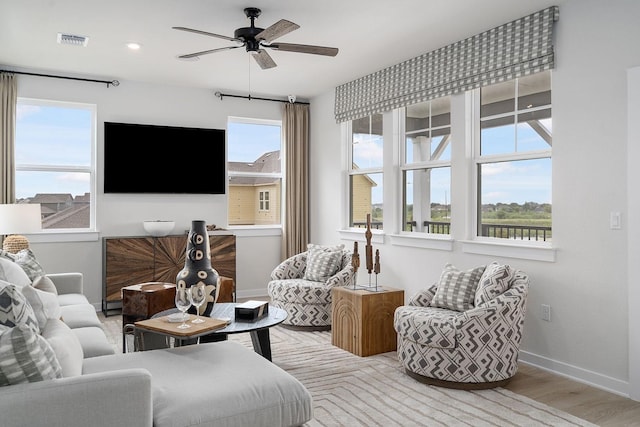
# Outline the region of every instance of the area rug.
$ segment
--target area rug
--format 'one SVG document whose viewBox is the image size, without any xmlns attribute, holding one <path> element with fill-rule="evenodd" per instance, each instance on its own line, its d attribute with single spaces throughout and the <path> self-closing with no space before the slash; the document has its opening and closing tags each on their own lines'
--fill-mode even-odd
<svg viewBox="0 0 640 427">
<path fill-rule="evenodd" d="M 396 353 L 392 352 L 366 357 L 360 357 L 331 345 L 331 332 L 310 332 L 293 330 L 278 326 L 270 329 L 273 362 L 302 382 L 312 394 L 314 402 L 314 419 L 304 427 L 381 426 L 532 426 L 595 426 L 590 423 L 564 412 L 501 388 L 477 391 L 451 390 L 423 384 L 406 375 L 397 361 Z M 105 328 L 117 352 L 121 350 L 119 316 L 115 316 L 105 321 Z M 229 335 L 230 339 L 252 348 L 249 334 Z"/>
</svg>

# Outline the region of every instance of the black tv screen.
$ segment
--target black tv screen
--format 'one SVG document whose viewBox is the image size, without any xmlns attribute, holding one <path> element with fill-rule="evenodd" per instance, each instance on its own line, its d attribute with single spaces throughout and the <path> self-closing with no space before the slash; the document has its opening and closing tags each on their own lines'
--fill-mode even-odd
<svg viewBox="0 0 640 427">
<path fill-rule="evenodd" d="M 225 131 L 218 129 L 196 128 L 105 122 L 104 127 L 104 193 L 226 194 L 226 178 Z"/>
</svg>

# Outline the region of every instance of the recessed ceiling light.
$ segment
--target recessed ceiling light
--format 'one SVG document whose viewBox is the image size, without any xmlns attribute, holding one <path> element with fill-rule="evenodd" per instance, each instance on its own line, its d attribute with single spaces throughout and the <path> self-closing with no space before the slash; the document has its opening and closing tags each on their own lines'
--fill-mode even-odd
<svg viewBox="0 0 640 427">
<path fill-rule="evenodd" d="M 130 42 L 126 44 L 127 47 L 132 50 L 139 50 L 141 47 L 142 46 L 138 43 L 134 42 Z"/>
</svg>

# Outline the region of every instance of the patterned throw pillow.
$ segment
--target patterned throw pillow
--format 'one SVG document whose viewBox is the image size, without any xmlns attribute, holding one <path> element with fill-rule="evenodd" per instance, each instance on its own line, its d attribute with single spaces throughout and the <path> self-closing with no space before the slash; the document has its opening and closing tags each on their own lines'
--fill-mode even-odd
<svg viewBox="0 0 640 427">
<path fill-rule="evenodd" d="M 508 265 L 501 265 L 496 262 L 493 262 L 487 266 L 479 282 L 475 297 L 475 306 L 478 306 L 492 299 L 501 294 L 508 289 L 515 275 L 515 270 Z"/>
<path fill-rule="evenodd" d="M 332 246 L 322 246 L 309 244 L 308 249 L 305 274 L 304 279 L 312 281 L 324 282 L 338 272 L 342 258 L 344 245 Z"/>
<path fill-rule="evenodd" d="M 10 327 L 21 326 L 25 326 L 31 329 L 38 334 L 40 333 L 39 325 L 33 309 L 21 291 L 19 291 L 15 285 L 0 280 L 0 325 Z"/>
<path fill-rule="evenodd" d="M 465 271 L 461 271 L 450 264 L 446 264 L 443 272 L 438 283 L 436 292 L 430 306 L 459 311 L 465 311 L 474 307 L 474 303 L 477 285 L 485 269 L 485 266 L 481 266 Z"/>
<path fill-rule="evenodd" d="M 0 326 L 0 361 L 0 386 L 4 386 L 29 382 L 35 382 L 62 377 L 61 367 L 51 347 L 44 338 L 27 327 L 21 326 L 10 328 Z"/>
<path fill-rule="evenodd" d="M 24 249 L 16 253 L 15 263 L 19 265 L 25 272 L 31 281 L 40 276 L 46 275 L 43 269 L 36 259 L 31 249 Z"/>
</svg>

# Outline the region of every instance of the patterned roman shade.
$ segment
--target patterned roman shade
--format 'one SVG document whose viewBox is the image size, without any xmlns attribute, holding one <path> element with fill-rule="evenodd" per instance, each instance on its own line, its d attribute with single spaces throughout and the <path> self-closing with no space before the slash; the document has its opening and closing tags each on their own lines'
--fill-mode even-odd
<svg viewBox="0 0 640 427">
<path fill-rule="evenodd" d="M 387 68 L 337 87 L 335 98 L 335 116 L 337 122 L 347 121 L 444 96 L 550 69 L 554 67 L 553 34 L 553 23 L 559 19 L 559 7 L 553 6 L 487 31 Z"/>
</svg>

